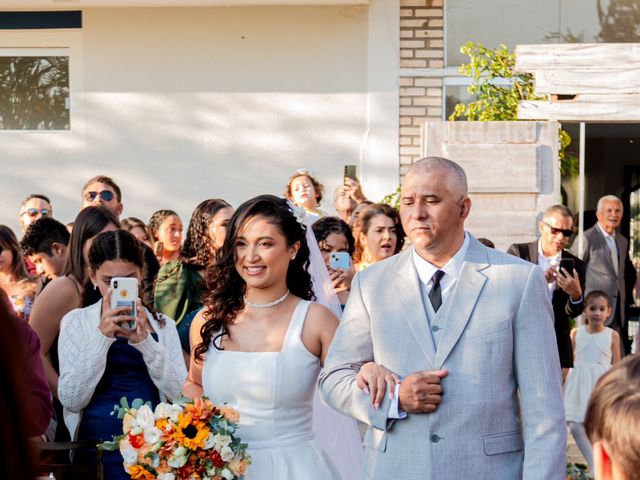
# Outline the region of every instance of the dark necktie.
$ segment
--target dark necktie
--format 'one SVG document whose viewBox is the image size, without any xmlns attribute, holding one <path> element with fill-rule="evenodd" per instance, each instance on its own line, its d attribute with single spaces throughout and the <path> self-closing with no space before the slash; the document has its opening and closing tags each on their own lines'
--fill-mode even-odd
<svg viewBox="0 0 640 480">
<path fill-rule="evenodd" d="M 438 270 L 434 273 L 432 278 L 433 282 L 433 286 L 429 294 L 429 298 L 433 307 L 435 312 L 437 312 L 442 304 L 441 287 L 440 282 L 445 273 L 444 271 Z"/>
</svg>

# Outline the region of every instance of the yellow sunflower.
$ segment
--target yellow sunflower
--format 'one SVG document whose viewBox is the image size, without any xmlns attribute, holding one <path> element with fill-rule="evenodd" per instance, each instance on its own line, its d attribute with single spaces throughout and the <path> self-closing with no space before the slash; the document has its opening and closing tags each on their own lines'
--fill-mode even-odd
<svg viewBox="0 0 640 480">
<path fill-rule="evenodd" d="M 205 423 L 197 420 L 193 419 L 191 415 L 187 413 L 188 414 L 179 414 L 177 428 L 173 431 L 173 436 L 178 443 L 186 448 L 193 450 L 197 448 L 204 448 L 206 439 L 207 439 L 210 432 Z"/>
</svg>

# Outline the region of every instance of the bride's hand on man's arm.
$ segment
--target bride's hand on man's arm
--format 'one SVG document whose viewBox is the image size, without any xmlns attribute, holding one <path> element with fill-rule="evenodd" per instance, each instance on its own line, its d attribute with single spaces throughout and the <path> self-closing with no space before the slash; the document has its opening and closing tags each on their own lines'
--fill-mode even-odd
<svg viewBox="0 0 640 480">
<path fill-rule="evenodd" d="M 205 322 L 203 314 L 204 310 L 201 310 L 194 318 L 190 328 L 190 338 L 191 352 L 187 380 L 182 390 L 182 395 L 191 399 L 203 396 L 202 377 L 202 362 L 195 359 L 195 349 L 202 341 L 200 333 L 202 327 Z"/>
<path fill-rule="evenodd" d="M 374 362 L 368 362 L 361 366 L 360 370 L 356 377 L 356 383 L 358 387 L 366 393 L 370 393 L 371 403 L 374 409 L 379 408 L 384 398 L 385 392 L 388 392 L 389 398 L 393 397 L 396 384 L 400 383 L 399 377 L 394 373 L 385 368 L 385 367 Z"/>
</svg>

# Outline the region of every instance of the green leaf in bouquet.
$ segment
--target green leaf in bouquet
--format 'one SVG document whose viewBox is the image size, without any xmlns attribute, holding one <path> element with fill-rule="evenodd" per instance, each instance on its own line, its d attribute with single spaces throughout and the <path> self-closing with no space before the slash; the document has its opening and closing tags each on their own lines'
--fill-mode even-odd
<svg viewBox="0 0 640 480">
<path fill-rule="evenodd" d="M 181 396 L 174 400 L 174 404 L 183 405 L 188 404 L 192 404 L 193 402 L 193 400 L 191 398 L 187 397 L 181 395 Z M 204 400 L 207 397 L 203 397 Z"/>
<path fill-rule="evenodd" d="M 160 463 L 160 457 L 156 452 L 150 451 L 145 455 L 145 458 L 150 458 L 151 460 L 151 465 L 155 468 L 159 467 Z"/>
<path fill-rule="evenodd" d="M 125 409 L 129 409 L 130 408 L 129 405 L 127 398 L 124 396 L 120 398 L 120 406 Z"/>
<path fill-rule="evenodd" d="M 153 467 L 147 464 L 140 465 L 143 467 L 143 468 L 152 474 L 156 477 L 158 476 L 158 474 L 157 470 Z"/>
<path fill-rule="evenodd" d="M 97 445 L 97 448 L 101 450 L 108 451 L 114 451 L 119 449 L 119 444 L 114 441 L 106 441 Z"/>
<path fill-rule="evenodd" d="M 140 408 L 143 404 L 144 406 L 144 402 L 141 398 L 137 398 L 132 401 L 131 408 L 136 409 L 136 410 Z"/>
</svg>

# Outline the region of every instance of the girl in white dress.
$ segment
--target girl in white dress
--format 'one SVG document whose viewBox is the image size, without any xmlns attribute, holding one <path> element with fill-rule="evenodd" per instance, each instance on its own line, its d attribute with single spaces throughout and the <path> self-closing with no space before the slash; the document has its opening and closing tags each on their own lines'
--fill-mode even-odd
<svg viewBox="0 0 640 480">
<path fill-rule="evenodd" d="M 185 395 L 191 397 L 206 395 L 216 404 L 228 403 L 240 413 L 240 438 L 248 443 L 253 462 L 246 475 L 246 480 L 332 480 L 341 478 L 336 468 L 314 438 L 312 427 L 314 390 L 321 363 L 325 357 L 339 321 L 328 308 L 310 301 L 314 296 L 311 278 L 308 272 L 309 248 L 305 239 L 305 228 L 296 218 L 286 200 L 265 194 L 242 204 L 230 220 L 224 245 L 217 253 L 216 263 L 208 275 L 208 291 L 203 298 L 204 310 L 195 317 L 191 329 L 192 355 L 188 380 L 183 389 Z M 377 402 L 387 389 L 374 387 L 385 384 L 391 391 L 396 380 L 385 370 L 368 364 L 359 380 L 368 385 L 373 402 Z"/>
<path fill-rule="evenodd" d="M 574 350 L 574 366 L 569 372 L 565 386 L 565 406 L 567 422 L 579 448 L 593 472 L 593 454 L 592 447 L 586 435 L 583 422 L 590 396 L 598 380 L 612 365 L 620 360 L 620 338 L 617 332 L 605 326 L 605 321 L 611 316 L 611 307 L 607 295 L 601 291 L 592 291 L 585 297 L 585 325 L 571 330 L 571 337 Z"/>
</svg>

